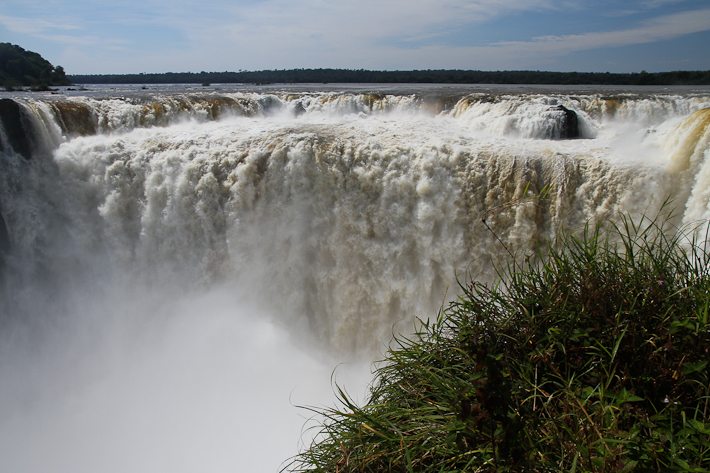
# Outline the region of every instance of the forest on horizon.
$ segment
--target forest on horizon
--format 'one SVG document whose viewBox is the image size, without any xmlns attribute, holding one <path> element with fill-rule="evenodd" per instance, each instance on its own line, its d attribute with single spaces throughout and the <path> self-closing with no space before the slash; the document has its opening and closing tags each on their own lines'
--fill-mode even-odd
<svg viewBox="0 0 710 473">
<path fill-rule="evenodd" d="M 51 85 L 86 84 L 153 84 L 186 83 L 202 84 L 221 83 L 269 84 L 276 83 L 431 83 L 454 84 L 524 84 L 571 85 L 710 85 L 710 71 L 686 71 L 622 73 L 526 71 L 506 71 L 454 70 L 407 70 L 391 71 L 356 69 L 310 68 L 225 72 L 180 72 L 125 74 L 100 74 L 66 75 L 63 66 L 54 66 L 39 54 L 9 43 L 0 43 L 0 83 L 7 91 L 28 86 L 38 90 L 45 90 Z"/>
<path fill-rule="evenodd" d="M 276 70 L 225 72 L 202 72 L 119 74 L 68 75 L 69 80 L 76 84 L 148 84 L 193 83 L 197 84 L 230 83 L 266 84 L 277 83 L 421 83 L 496 84 L 623 85 L 710 85 L 710 71 L 676 71 L 651 73 L 644 71 L 637 73 L 555 72 L 543 71 L 487 71 L 465 70 L 432 70 L 382 71 L 358 69 L 288 69 Z"/>
</svg>

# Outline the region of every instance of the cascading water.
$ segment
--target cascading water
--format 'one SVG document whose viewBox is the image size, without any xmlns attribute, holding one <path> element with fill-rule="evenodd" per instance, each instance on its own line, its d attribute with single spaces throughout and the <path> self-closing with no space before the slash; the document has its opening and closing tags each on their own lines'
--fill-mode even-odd
<svg viewBox="0 0 710 473">
<path fill-rule="evenodd" d="M 669 199 L 679 225 L 706 222 L 710 217 L 710 95 L 703 93 L 675 95 L 479 93 L 439 96 L 428 94 L 378 94 L 342 92 L 264 92 L 137 94 L 125 97 L 12 98 L 0 100 L 0 312 L 0 456 L 11 471 L 275 471 L 282 460 L 297 450 L 302 419 L 290 403 L 330 403 L 329 373 L 339 361 L 376 359 L 394 331 L 408 332 L 415 317 L 431 315 L 457 292 L 457 278 L 492 279 L 511 252 L 523 257 L 541 251 L 562 232 L 624 213 L 654 215 Z M 363 392 L 367 369 L 356 363 L 337 372 Z"/>
</svg>

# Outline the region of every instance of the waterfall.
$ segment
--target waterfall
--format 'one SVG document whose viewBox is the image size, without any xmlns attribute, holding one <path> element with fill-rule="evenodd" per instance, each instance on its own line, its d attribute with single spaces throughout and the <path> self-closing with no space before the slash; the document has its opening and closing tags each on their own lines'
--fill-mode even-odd
<svg viewBox="0 0 710 473">
<path fill-rule="evenodd" d="M 37 373 L 51 373 L 77 362 L 80 384 L 97 385 L 98 394 L 83 394 L 97 410 L 105 390 L 117 389 L 130 398 L 126 385 L 148 386 L 148 403 L 160 403 L 161 389 L 147 378 L 162 370 L 171 373 L 167 385 L 183 386 L 169 356 L 197 357 L 211 344 L 191 336 L 191 331 L 215 338 L 220 359 L 231 356 L 224 334 L 231 333 L 238 357 L 265 357 L 265 372 L 284 377 L 300 363 L 304 370 L 321 373 L 317 353 L 327 353 L 327 360 L 377 357 L 394 331 L 407 333 L 415 317 L 428 317 L 457 294 L 459 279 L 493 280 L 511 256 L 535 257 L 562 233 L 624 215 L 655 215 L 667 204 L 675 210 L 674 223 L 693 225 L 710 219 L 710 98 L 706 95 L 620 95 L 466 94 L 451 96 L 371 94 L 343 92 L 226 92 L 108 97 L 19 98 L 0 100 L 0 283 L 2 287 L 0 353 L 9 354 L 0 371 L 6 377 L 18 360 L 32 359 Z M 43 409 L 42 380 L 30 374 L 0 393 L 0 408 L 13 405 L 29 391 Z M 0 445 L 5 433 L 19 422 L 0 410 Z M 147 367 L 125 352 L 135 349 L 151 354 Z M 122 373 L 102 384 L 100 371 L 109 366 Z M 86 362 L 86 350 L 98 350 L 100 363 Z M 255 352 L 261 346 L 278 354 L 282 361 Z M 231 316 L 253 332 L 247 335 L 229 322 Z M 242 381 L 254 366 L 239 361 Z M 78 340 L 76 349 L 62 347 L 61 340 Z M 137 380 L 124 372 L 125 362 L 128 358 Z M 201 316 L 211 332 L 196 330 Z M 197 375 L 206 385 L 231 389 Z M 39 355 L 27 347 L 46 342 Z M 214 396 L 197 390 L 187 396 Z M 60 425 L 70 420 L 49 415 Z"/>
</svg>

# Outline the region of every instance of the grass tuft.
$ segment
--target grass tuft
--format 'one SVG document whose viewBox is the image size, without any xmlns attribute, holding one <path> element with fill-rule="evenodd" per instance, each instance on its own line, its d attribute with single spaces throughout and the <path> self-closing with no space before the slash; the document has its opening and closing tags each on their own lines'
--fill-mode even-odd
<svg viewBox="0 0 710 473">
<path fill-rule="evenodd" d="M 397 337 L 385 360 L 376 371 L 368 402 L 360 406 L 338 387 L 339 408 L 314 410 L 325 418 L 313 444 L 289 463 L 290 471 L 335 472 L 483 472 L 528 471 L 541 472 L 710 471 L 710 256 L 705 242 L 694 241 L 689 233 L 669 231 L 661 220 L 643 219 L 637 223 L 627 218 L 608 229 L 587 229 L 581 237 L 568 236 L 538 264 L 510 264 L 501 283 L 493 287 L 474 282 L 462 286 L 462 295 L 431 321 L 421 321 L 413 337 Z"/>
</svg>

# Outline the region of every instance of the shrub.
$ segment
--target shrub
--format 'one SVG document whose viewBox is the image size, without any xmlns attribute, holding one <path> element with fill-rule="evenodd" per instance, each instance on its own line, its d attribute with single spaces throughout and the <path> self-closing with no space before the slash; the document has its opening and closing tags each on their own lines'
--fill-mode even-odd
<svg viewBox="0 0 710 473">
<path fill-rule="evenodd" d="M 557 471 L 710 471 L 710 380 L 708 366 L 710 355 L 710 281 L 706 243 L 689 237 L 690 233 L 670 232 L 663 221 L 644 219 L 638 224 L 626 219 L 605 231 L 588 228 L 581 237 L 568 236 L 539 263 L 511 264 L 496 287 L 473 282 L 462 287 L 462 295 L 439 314 L 435 321 L 422 322 L 412 338 L 397 337 L 385 360 L 376 371 L 368 402 L 360 407 L 338 387 L 339 409 L 312 409 L 325 419 L 313 444 L 286 467 L 295 471 L 334 472 Z"/>
</svg>

